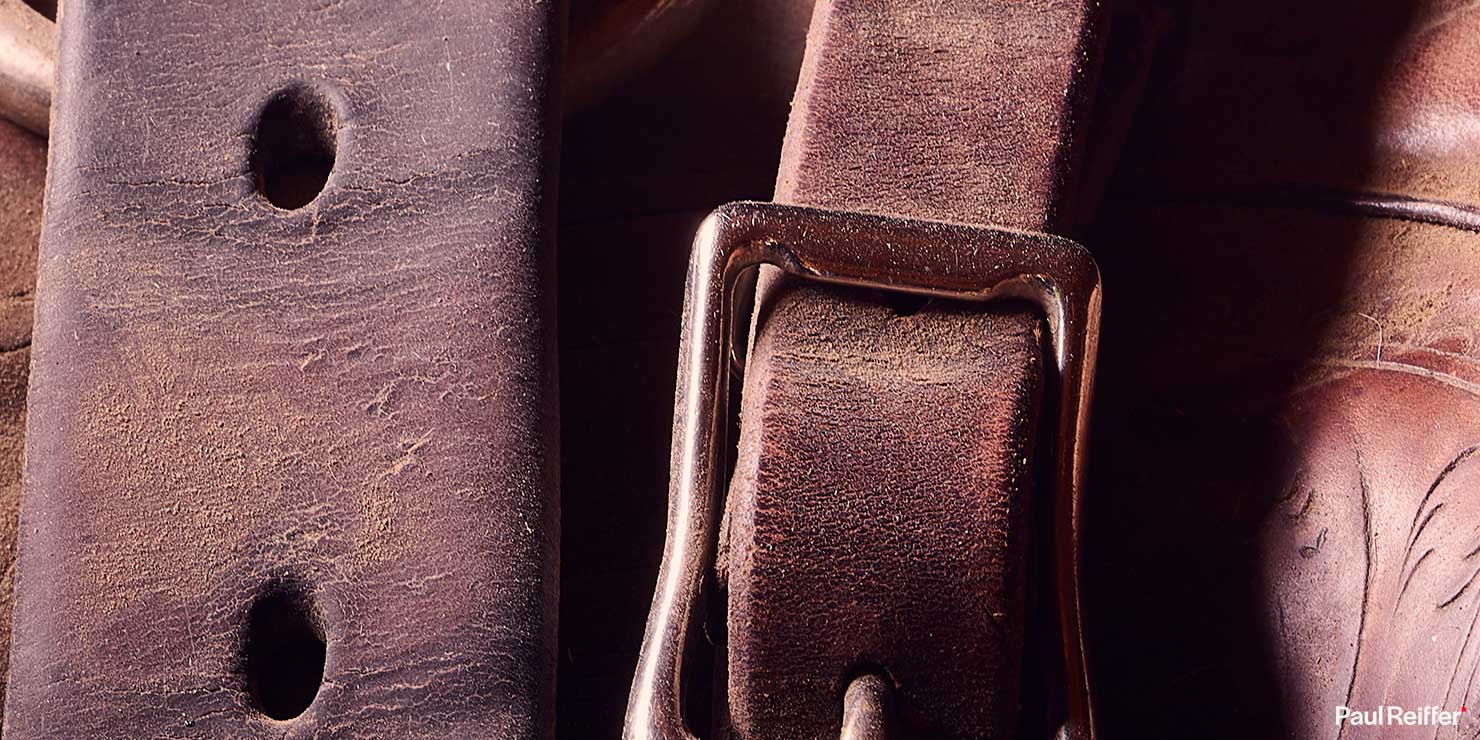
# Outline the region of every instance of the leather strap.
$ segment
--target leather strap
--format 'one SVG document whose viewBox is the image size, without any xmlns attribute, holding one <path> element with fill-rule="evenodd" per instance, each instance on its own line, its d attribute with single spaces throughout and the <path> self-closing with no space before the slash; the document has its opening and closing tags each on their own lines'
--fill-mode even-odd
<svg viewBox="0 0 1480 740">
<path fill-rule="evenodd" d="M 1039 692 L 1025 673 L 1023 645 L 1053 604 L 1034 600 L 1051 591 L 1045 532 L 1033 524 L 1053 507 L 1035 499 L 1033 484 L 1044 383 L 1040 319 L 1021 309 L 972 310 L 950 305 L 904 306 L 855 292 L 777 283 L 762 286 L 742 405 L 740 455 L 727 503 L 727 554 L 718 567 L 728 587 L 728 720 L 737 738 L 836 738 L 841 725 L 840 699 L 854 674 L 883 673 L 893 684 L 905 737 L 1012 737 L 1019 726 L 1044 725 L 1046 718 L 1018 706 Z M 1075 216 L 1073 181 L 1099 53 L 1098 8 L 1093 2 L 996 3 L 823 0 L 816 8 L 778 180 L 777 201 L 920 218 L 1001 225 L 1063 233 Z M 1080 680 L 1077 635 L 1070 635 L 1068 673 Z"/>
<path fill-rule="evenodd" d="M 560 36 L 556 3 L 343 2 L 318 5 L 240 1 L 203 11 L 184 4 L 68 0 L 64 12 L 37 309 L 6 737 L 549 737 L 553 732 L 553 672 L 558 528 L 549 189 L 555 144 L 551 69 Z M 316 198 L 314 174 L 288 165 L 333 163 Z"/>
</svg>

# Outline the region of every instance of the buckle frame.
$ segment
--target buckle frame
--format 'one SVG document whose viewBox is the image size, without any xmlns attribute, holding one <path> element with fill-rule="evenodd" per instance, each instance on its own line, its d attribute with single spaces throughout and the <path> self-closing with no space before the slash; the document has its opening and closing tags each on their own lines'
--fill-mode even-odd
<svg viewBox="0 0 1480 740">
<path fill-rule="evenodd" d="M 696 740 L 682 718 L 682 658 L 715 545 L 717 488 L 723 476 L 727 400 L 735 326 L 733 298 L 741 275 L 766 263 L 800 279 L 970 301 L 1025 299 L 1046 313 L 1060 386 L 1056 451 L 1053 543 L 1068 684 L 1067 716 L 1059 738 L 1093 738 L 1079 600 L 1080 555 L 1078 544 L 1085 446 L 1100 314 L 1100 275 L 1087 250 L 1069 239 L 1036 232 L 915 220 L 761 202 L 736 202 L 716 208 L 698 228 L 687 274 L 676 393 L 666 543 L 626 715 L 623 737 L 629 740 Z"/>
</svg>

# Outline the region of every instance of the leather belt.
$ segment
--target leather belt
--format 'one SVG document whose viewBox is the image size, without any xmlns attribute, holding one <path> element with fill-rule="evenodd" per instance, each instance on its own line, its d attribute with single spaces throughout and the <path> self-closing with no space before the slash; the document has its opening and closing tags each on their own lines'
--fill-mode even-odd
<svg viewBox="0 0 1480 740">
<path fill-rule="evenodd" d="M 560 16 L 555 3 L 453 3 L 433 14 L 416 2 L 293 4 L 245 2 L 214 7 L 206 34 L 197 9 L 184 5 L 67 0 L 63 22 L 37 304 L 11 674 L 5 714 L 6 737 L 544 737 L 553 734 L 554 642 L 558 529 L 551 261 L 552 69 Z"/>
<path fill-rule="evenodd" d="M 1077 333 L 1055 325 L 1049 336 L 1061 380 L 1058 433 L 1057 495 L 1036 503 L 1032 485 L 1045 376 L 1039 315 L 1017 306 L 974 311 L 954 302 L 902 303 L 859 291 L 763 277 L 758 289 L 755 334 L 742 395 L 740 445 L 711 594 L 724 596 L 725 647 L 717 724 L 736 738 L 821 737 L 840 733 L 846 692 L 849 717 L 876 715 L 877 677 L 896 694 L 899 726 L 907 733 L 949 737 L 1008 737 L 1041 724 L 1077 738 L 1092 734 L 1078 612 L 1078 454 L 1087 386 L 1098 298 L 1083 267 L 1039 271 L 1033 266 L 1055 238 L 1009 230 L 1064 231 L 1076 216 L 1074 177 L 1099 51 L 1099 13 L 1096 3 L 938 3 L 831 0 L 816 7 L 775 198 L 832 211 L 743 206 L 721 210 L 702 229 L 690 274 L 676 419 L 667 549 L 627 717 L 627 737 L 686 737 L 692 706 L 682 671 L 712 549 L 709 490 L 722 459 L 722 423 L 695 419 L 695 408 L 723 407 L 723 366 L 701 348 L 732 319 L 725 292 L 739 268 L 761 260 L 807 278 L 956 297 L 989 295 L 1010 274 L 1022 283 L 1076 285 Z M 899 217 L 997 225 L 971 228 L 902 221 Z M 1020 702 L 1043 710 L 1019 717 Z"/>
</svg>

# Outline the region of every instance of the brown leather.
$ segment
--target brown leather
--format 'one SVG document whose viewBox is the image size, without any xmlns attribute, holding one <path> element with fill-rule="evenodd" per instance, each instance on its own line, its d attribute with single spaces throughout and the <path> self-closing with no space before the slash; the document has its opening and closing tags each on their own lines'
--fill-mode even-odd
<svg viewBox="0 0 1480 740">
<path fill-rule="evenodd" d="M 0 579 L 0 685 L 8 668 L 15 551 L 21 480 L 22 451 L 24 437 L 26 386 L 29 367 L 37 243 L 39 239 L 46 154 L 44 141 L 14 125 L 0 119 L 0 566 L 4 569 Z"/>
<path fill-rule="evenodd" d="M 415 1 L 306 6 L 244 1 L 203 13 L 188 6 L 70 0 L 66 5 L 40 268 L 12 661 L 4 727 L 7 737 L 544 737 L 553 734 L 553 677 L 558 529 L 552 303 L 552 64 L 560 34 L 555 3 L 449 3 L 432 12 Z M 324 191 L 301 210 L 281 211 L 259 196 L 251 165 L 256 119 L 271 95 L 291 87 L 307 91 L 306 121 L 333 110 L 338 153 Z M 328 644 L 321 689 L 304 714 L 284 723 L 259 712 L 269 681 L 253 689 L 248 673 L 271 668 L 275 640 L 309 644 L 317 635 Z"/>
<path fill-rule="evenodd" d="M 728 719 L 737 738 L 810 738 L 838 736 L 843 689 L 858 671 L 885 671 L 897 688 L 899 712 L 908 737 L 1012 737 L 1019 724 L 1035 728 L 1043 717 L 1020 718 L 1020 691 L 1029 680 L 1022 671 L 1034 515 L 1033 460 L 1043 385 L 1041 328 L 1035 314 L 1018 309 L 966 310 L 956 306 L 899 307 L 867 295 L 799 285 L 772 286 L 762 292 L 755 342 L 745 380 L 739 458 L 728 499 L 727 554 L 719 567 L 728 588 Z M 824 0 L 816 8 L 778 180 L 777 201 L 932 219 L 1064 232 L 1075 216 L 1073 179 L 1099 51 L 1094 3 L 930 3 Z"/>
<path fill-rule="evenodd" d="M 1087 603 L 1106 738 L 1474 738 L 1480 651 L 1477 635 L 1476 443 L 1480 441 L 1475 328 L 1480 317 L 1480 237 L 1459 216 L 1480 204 L 1480 67 L 1480 11 L 1461 3 L 1203 2 L 1180 11 L 1167 33 L 1133 142 L 1092 242 L 1115 303 L 1106 302 L 1091 483 Z M 1335 706 L 1372 710 L 1381 705 L 1469 707 L 1458 727 L 1339 727 Z M 1410 198 L 1449 209 L 1450 218 L 1420 218 Z"/>
</svg>

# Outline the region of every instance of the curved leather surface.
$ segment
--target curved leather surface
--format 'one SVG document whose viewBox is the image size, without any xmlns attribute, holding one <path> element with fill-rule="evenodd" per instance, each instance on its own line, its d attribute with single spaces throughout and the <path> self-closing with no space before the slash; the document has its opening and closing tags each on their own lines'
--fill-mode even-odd
<svg viewBox="0 0 1480 740">
<path fill-rule="evenodd" d="M 189 5 L 75 0 L 66 4 L 40 267 L 12 660 L 5 723 L 7 737 L 544 737 L 553 734 L 553 677 L 558 529 L 549 189 L 553 159 L 551 67 L 559 34 L 554 3 L 452 3 L 431 12 L 420 3 L 350 1 L 313 7 L 253 1 L 218 7 L 207 22 Z M 248 610 L 266 589 L 301 588 L 328 645 L 322 688 L 304 715 L 285 723 L 265 717 L 252 703 L 242 665 Z M 256 193 L 247 160 L 257 113 L 270 94 L 296 83 L 331 102 L 338 120 L 338 157 L 323 193 L 301 210 L 279 211 Z"/>
<path fill-rule="evenodd" d="M 1368 193 L 1480 205 L 1480 105 L 1475 78 L 1480 49 L 1480 12 L 1460 3 L 1208 2 L 1190 4 L 1168 29 L 1145 110 L 1093 239 L 1107 288 L 1090 491 L 1088 605 L 1105 738 L 1469 738 L 1477 734 L 1477 545 L 1474 447 L 1480 440 L 1475 327 L 1480 311 L 1480 235 L 1463 228 L 1374 215 L 1355 206 Z M 1371 711 L 1380 705 L 1469 707 L 1457 727 L 1339 727 L 1334 719 L 1338 704 Z"/>
<path fill-rule="evenodd" d="M 811 286 L 789 285 L 763 290 L 742 402 L 740 453 L 727 504 L 727 554 L 719 569 L 728 586 L 728 717 L 734 737 L 813 738 L 838 735 L 843 689 L 858 670 L 884 670 L 897 687 L 902 723 L 911 737 L 1013 737 L 1020 718 L 1030 541 L 1034 511 L 1033 454 L 1043 384 L 1040 327 L 1033 312 L 934 305 L 897 312 L 873 297 Z M 1071 186 L 1098 48 L 1096 14 L 1081 3 L 883 3 L 831 0 L 817 5 L 778 179 L 777 201 L 941 220 L 1062 231 L 1074 216 Z"/>
</svg>

